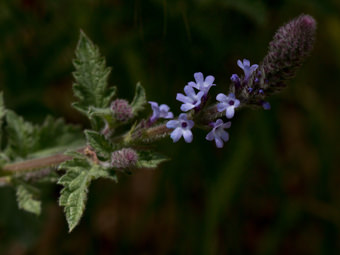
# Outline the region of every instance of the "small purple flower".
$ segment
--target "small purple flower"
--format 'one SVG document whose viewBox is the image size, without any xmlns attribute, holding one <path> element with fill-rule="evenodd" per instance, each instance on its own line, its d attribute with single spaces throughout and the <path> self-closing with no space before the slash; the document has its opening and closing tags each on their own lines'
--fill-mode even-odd
<svg viewBox="0 0 340 255">
<path fill-rule="evenodd" d="M 149 101 L 149 103 L 151 106 L 153 111 L 153 115 L 151 116 L 150 121 L 152 123 L 156 121 L 157 119 L 162 118 L 169 119 L 173 118 L 173 113 L 169 111 L 171 109 L 166 104 L 162 104 L 159 106 L 157 102 Z"/>
<path fill-rule="evenodd" d="M 264 90 L 263 89 L 259 89 L 259 94 L 263 94 L 262 95 L 264 94 Z"/>
<path fill-rule="evenodd" d="M 258 65 L 256 64 L 250 66 L 250 61 L 246 59 L 243 59 L 243 62 L 240 60 L 237 61 L 238 66 L 242 69 L 243 69 L 245 76 L 244 80 L 248 80 L 249 78 L 252 74 L 258 67 Z"/>
<path fill-rule="evenodd" d="M 264 102 L 263 101 L 262 106 L 264 109 L 265 110 L 270 110 L 271 108 L 271 106 L 269 102 Z"/>
<path fill-rule="evenodd" d="M 174 131 L 170 135 L 174 143 L 175 142 L 177 142 L 183 135 L 185 142 L 189 143 L 193 140 L 193 136 L 191 130 L 191 129 L 194 125 L 194 121 L 190 120 L 187 119 L 187 115 L 185 113 L 181 113 L 183 114 L 180 114 L 177 120 L 171 120 L 167 122 L 166 127 L 170 129 L 174 129 Z"/>
<path fill-rule="evenodd" d="M 210 75 L 208 76 L 204 79 L 204 77 L 202 73 L 201 72 L 198 72 L 194 73 L 194 76 L 196 83 L 192 81 L 188 83 L 188 85 L 199 90 L 204 92 L 205 96 L 207 94 L 211 86 L 216 86 L 213 83 L 215 79 L 214 77 Z"/>
<path fill-rule="evenodd" d="M 219 112 L 226 111 L 226 117 L 230 119 L 231 118 L 234 116 L 235 108 L 236 108 L 240 105 L 240 101 L 237 99 L 236 99 L 234 94 L 232 93 L 230 93 L 227 97 L 225 94 L 221 93 L 217 95 L 216 100 L 220 101 L 221 102 L 217 104 L 217 109 Z"/>
<path fill-rule="evenodd" d="M 212 131 L 209 132 L 206 137 L 206 140 L 210 141 L 215 140 L 216 146 L 218 148 L 222 148 L 224 144 L 223 141 L 226 142 L 229 140 L 229 136 L 228 132 L 223 129 L 230 128 L 231 124 L 231 121 L 224 123 L 221 118 L 216 120 L 218 121 L 211 123 L 213 128 Z"/>
<path fill-rule="evenodd" d="M 185 112 L 197 107 L 201 104 L 202 97 L 204 96 L 204 92 L 202 91 L 200 91 L 196 94 L 194 90 L 191 86 L 188 85 L 184 87 L 184 91 L 187 96 L 185 96 L 181 93 L 177 93 L 177 95 L 176 99 L 181 102 L 183 102 L 183 104 L 181 106 L 181 110 Z"/>
<path fill-rule="evenodd" d="M 236 74 L 232 74 L 232 77 L 231 75 L 230 80 L 237 86 L 241 85 L 240 84 L 240 79 L 238 75 Z"/>
</svg>

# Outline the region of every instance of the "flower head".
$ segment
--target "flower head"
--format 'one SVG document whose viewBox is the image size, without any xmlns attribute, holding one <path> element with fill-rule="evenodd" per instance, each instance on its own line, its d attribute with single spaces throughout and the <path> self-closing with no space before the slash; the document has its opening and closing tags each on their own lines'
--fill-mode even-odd
<svg viewBox="0 0 340 255">
<path fill-rule="evenodd" d="M 183 104 L 181 106 L 181 110 L 185 112 L 197 107 L 201 104 L 202 96 L 203 98 L 204 92 L 202 91 L 200 91 L 196 94 L 194 90 L 191 86 L 188 85 L 184 87 L 184 91 L 186 95 L 186 96 L 181 93 L 177 93 L 177 95 L 176 99 L 181 102 L 183 102 Z"/>
<path fill-rule="evenodd" d="M 213 83 L 215 79 L 214 77 L 210 75 L 208 76 L 204 79 L 204 77 L 202 73 L 201 72 L 197 72 L 194 74 L 195 82 L 192 81 L 188 83 L 188 85 L 199 90 L 204 92 L 204 94 L 207 94 L 211 86 L 216 86 Z"/>
<path fill-rule="evenodd" d="M 217 109 L 219 112 L 226 111 L 226 117 L 230 119 L 231 118 L 234 116 L 235 108 L 236 108 L 240 105 L 240 101 L 237 99 L 236 99 L 234 94 L 232 93 L 231 93 L 227 96 L 221 93 L 219 94 L 218 94 L 216 98 L 216 99 L 221 102 L 219 104 L 218 102 Z"/>
<path fill-rule="evenodd" d="M 194 125 L 194 121 L 190 120 L 187 119 L 187 115 L 185 113 L 181 113 L 183 114 L 180 114 L 177 120 L 171 120 L 167 122 L 166 127 L 170 129 L 174 129 L 174 131 L 170 135 L 174 143 L 175 142 L 177 142 L 183 135 L 184 140 L 188 143 L 192 142 L 193 136 L 191 130 L 191 129 Z"/>
<path fill-rule="evenodd" d="M 269 80 L 271 90 L 267 92 L 273 93 L 278 91 L 285 86 L 285 82 L 293 77 L 298 69 L 312 50 L 315 39 L 316 29 L 317 25 L 315 19 L 309 15 L 302 14 L 296 18 L 279 28 L 269 46 L 268 52 L 263 60 L 262 64 L 266 78 Z"/>
<path fill-rule="evenodd" d="M 221 120 L 223 119 L 217 119 L 217 121 L 212 123 L 211 124 L 213 128 L 212 131 L 211 131 L 207 134 L 206 139 L 209 141 L 215 140 L 216 146 L 216 147 L 221 148 L 223 147 L 224 143 L 225 141 L 226 143 L 229 139 L 229 135 L 228 132 L 223 129 L 230 128 L 231 124 L 231 122 L 230 121 L 225 123 Z"/>
<path fill-rule="evenodd" d="M 243 59 L 243 62 L 240 60 L 237 61 L 238 66 L 242 69 L 243 69 L 245 77 L 243 78 L 246 80 L 250 79 L 249 78 L 252 74 L 258 67 L 258 65 L 256 64 L 250 66 L 250 61 L 246 59 Z"/>
<path fill-rule="evenodd" d="M 166 104 L 162 104 L 159 106 L 157 102 L 149 101 L 150 106 L 151 105 L 153 112 L 153 114 L 150 119 L 150 122 L 154 123 L 157 119 L 162 118 L 169 119 L 173 118 L 173 113 L 169 111 L 171 109 Z"/>
<path fill-rule="evenodd" d="M 132 107 L 129 104 L 127 100 L 121 99 L 115 99 L 111 104 L 111 109 L 115 118 L 119 121 L 124 122 L 128 121 L 129 120 L 133 117 Z"/>
<path fill-rule="evenodd" d="M 122 169 L 132 167 L 136 164 L 138 159 L 138 155 L 136 151 L 130 148 L 123 148 L 123 149 L 116 151 L 113 152 L 111 158 L 111 163 L 112 167 Z"/>
</svg>

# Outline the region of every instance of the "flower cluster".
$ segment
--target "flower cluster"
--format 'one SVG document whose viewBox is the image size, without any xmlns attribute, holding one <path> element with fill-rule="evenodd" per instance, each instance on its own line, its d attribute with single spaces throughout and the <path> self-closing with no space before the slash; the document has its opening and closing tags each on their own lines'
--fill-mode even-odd
<svg viewBox="0 0 340 255">
<path fill-rule="evenodd" d="M 206 128 L 210 128 L 211 130 L 206 136 L 206 140 L 211 141 L 215 141 L 215 143 L 218 148 L 222 148 L 225 142 L 229 141 L 229 134 L 225 129 L 229 128 L 232 125 L 230 121 L 225 122 L 220 118 L 216 120 L 216 118 L 210 118 L 209 122 L 202 122 L 200 115 L 208 114 L 206 105 L 209 91 L 212 86 L 217 86 L 214 83 L 215 77 L 210 75 L 205 78 L 201 72 L 196 72 L 194 76 L 195 81 L 190 81 L 184 88 L 184 93 L 177 93 L 176 99 L 182 103 L 180 108 L 182 112 L 177 119 L 172 119 L 173 115 L 168 106 L 164 104 L 160 106 L 155 102 L 150 101 L 153 113 L 149 120 L 149 123 L 153 123 L 160 118 L 171 119 L 166 123 L 166 127 L 173 130 L 170 136 L 173 142 L 177 142 L 182 136 L 186 142 L 191 143 L 193 139 L 193 135 L 191 130 L 194 126 L 195 122 Z M 217 103 L 212 106 L 218 116 L 223 115 L 228 119 L 233 118 L 236 109 L 241 105 L 241 101 L 237 99 L 234 93 L 231 92 L 227 95 L 220 93 L 216 96 Z M 235 83 L 239 82 L 239 86 L 251 77 L 253 73 L 257 68 L 257 65 L 250 66 L 250 62 L 245 59 L 242 63 L 239 59 L 238 64 L 244 71 L 245 75 L 242 80 L 235 74 L 233 76 Z"/>
</svg>

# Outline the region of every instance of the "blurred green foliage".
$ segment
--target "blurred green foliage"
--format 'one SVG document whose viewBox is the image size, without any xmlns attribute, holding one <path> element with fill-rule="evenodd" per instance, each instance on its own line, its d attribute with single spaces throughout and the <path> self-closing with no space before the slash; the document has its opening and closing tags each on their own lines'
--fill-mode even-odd
<svg viewBox="0 0 340 255">
<path fill-rule="evenodd" d="M 92 183 L 87 209 L 79 227 L 69 235 L 64 217 L 56 202 L 61 187 L 45 186 L 42 216 L 38 218 L 17 209 L 14 191 L 4 188 L 0 189 L 0 254 L 270 254 L 340 254 L 340 195 L 339 132 L 340 4 L 337 0 L 306 0 L 302 1 L 284 0 L 187 0 L 96 0 L 14 0 L 0 2 L 0 83 L 7 106 L 32 121 L 41 122 L 46 114 L 63 117 L 69 122 L 82 124 L 85 128 L 89 124 L 69 106 L 72 101 L 72 61 L 79 32 L 82 28 L 100 48 L 109 66 L 113 67 L 110 84 L 118 86 L 118 96 L 132 98 L 136 82 L 141 81 L 146 90 L 148 100 L 169 104 L 175 113 L 179 113 L 179 104 L 174 98 L 187 82 L 193 80 L 193 73 L 198 71 L 215 76 L 217 85 L 212 92 L 226 91 L 230 75 L 240 71 L 236 65 L 237 59 L 249 58 L 252 62 L 260 62 L 276 29 L 285 22 L 301 13 L 311 14 L 319 22 L 315 49 L 296 77 L 282 93 L 270 99 L 272 106 L 270 111 L 243 110 L 234 118 L 230 133 L 231 138 L 223 150 L 216 149 L 213 144 L 204 140 L 205 134 L 195 131 L 193 144 L 173 143 L 168 139 L 158 144 L 162 151 L 173 159 L 154 172 L 141 171 L 125 178 L 116 185 L 104 180 Z"/>
</svg>

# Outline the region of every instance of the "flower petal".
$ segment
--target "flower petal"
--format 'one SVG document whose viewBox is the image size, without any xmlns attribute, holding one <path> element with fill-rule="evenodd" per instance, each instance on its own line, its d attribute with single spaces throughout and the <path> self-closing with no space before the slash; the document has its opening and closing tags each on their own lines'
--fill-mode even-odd
<svg viewBox="0 0 340 255">
<path fill-rule="evenodd" d="M 178 120 L 171 120 L 167 122 L 166 125 L 167 128 L 172 129 L 177 128 L 179 125 L 180 124 Z"/>
<path fill-rule="evenodd" d="M 247 59 L 243 59 L 243 66 L 246 67 L 250 67 L 250 61 Z"/>
<path fill-rule="evenodd" d="M 183 132 L 182 128 L 178 127 L 171 133 L 171 135 L 170 136 L 173 141 L 173 142 L 177 142 L 181 137 L 183 133 Z"/>
<path fill-rule="evenodd" d="M 220 131 L 220 136 L 226 143 L 229 139 L 229 133 L 222 129 Z"/>
<path fill-rule="evenodd" d="M 242 60 L 238 60 L 237 63 L 238 66 L 242 69 L 244 69 L 244 66 L 242 62 L 240 61 Z"/>
<path fill-rule="evenodd" d="M 218 148 L 223 148 L 224 143 L 223 143 L 222 139 L 218 138 L 220 137 L 215 137 L 215 141 L 217 149 Z"/>
<path fill-rule="evenodd" d="M 203 83 L 204 82 L 204 78 L 202 73 L 200 72 L 196 72 L 195 74 L 194 72 L 194 77 L 196 81 L 196 82 L 199 86 L 199 83 Z"/>
<path fill-rule="evenodd" d="M 168 119 L 172 119 L 174 116 L 172 112 L 168 112 L 167 115 L 166 115 L 162 118 Z"/>
<path fill-rule="evenodd" d="M 169 106 L 165 104 L 161 104 L 159 107 L 160 111 L 168 112 L 170 109 L 170 107 Z"/>
<path fill-rule="evenodd" d="M 188 119 L 187 118 L 187 114 L 183 113 L 181 113 L 178 118 L 180 120 L 182 120 L 187 121 Z"/>
<path fill-rule="evenodd" d="M 218 113 L 219 112 L 225 111 L 228 106 L 228 104 L 224 103 L 218 103 L 217 106 Z"/>
<path fill-rule="evenodd" d="M 230 128 L 231 126 L 231 121 L 227 121 L 229 122 L 224 123 L 222 126 L 223 129 Z"/>
<path fill-rule="evenodd" d="M 187 96 L 192 98 L 193 97 L 197 94 L 195 92 L 193 88 L 193 87 L 187 85 L 187 86 L 184 87 L 184 91 Z"/>
<path fill-rule="evenodd" d="M 228 107 L 226 110 L 226 117 L 230 119 L 234 116 L 234 111 L 235 113 L 234 108 L 235 107 Z"/>
<path fill-rule="evenodd" d="M 189 99 L 186 95 L 185 97 L 182 93 L 177 93 L 176 100 L 181 101 L 179 102 L 188 103 L 186 102 L 190 101 L 190 97 Z"/>
<path fill-rule="evenodd" d="M 205 139 L 209 141 L 212 141 L 214 138 L 215 137 L 214 134 L 213 130 L 211 131 L 206 135 Z"/>
<path fill-rule="evenodd" d="M 212 85 L 212 83 L 213 83 L 215 79 L 214 76 L 208 75 L 210 76 L 207 76 L 205 80 L 206 86 L 208 85 Z"/>
<path fill-rule="evenodd" d="M 228 99 L 228 98 L 225 94 L 221 93 L 220 93 L 216 96 L 216 100 L 223 102 L 221 101 L 227 101 Z"/>
<path fill-rule="evenodd" d="M 184 139 L 187 143 L 191 143 L 193 139 L 193 136 L 191 130 L 187 129 L 183 129 L 185 130 L 182 130 L 183 137 Z"/>
<path fill-rule="evenodd" d="M 197 89 L 200 87 L 194 82 L 192 81 L 188 83 L 188 87 L 189 86 L 193 87 Z"/>
<path fill-rule="evenodd" d="M 223 120 L 221 119 L 216 119 L 218 120 L 214 123 L 214 127 L 218 127 L 222 125 L 223 124 Z"/>
<path fill-rule="evenodd" d="M 188 127 L 186 128 L 191 129 L 194 125 L 194 121 L 192 120 L 187 120 Z"/>
<path fill-rule="evenodd" d="M 182 104 L 180 108 L 181 110 L 181 111 L 185 112 L 190 110 L 194 108 L 195 106 L 195 105 L 188 103 L 184 103 L 186 104 Z"/>
</svg>

